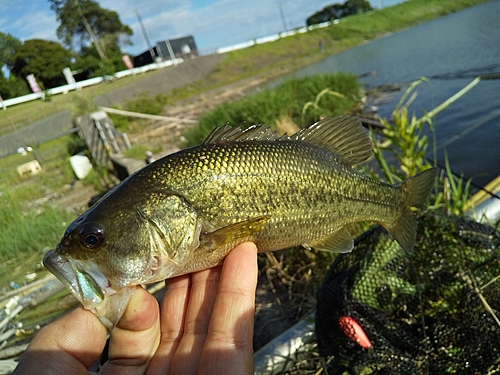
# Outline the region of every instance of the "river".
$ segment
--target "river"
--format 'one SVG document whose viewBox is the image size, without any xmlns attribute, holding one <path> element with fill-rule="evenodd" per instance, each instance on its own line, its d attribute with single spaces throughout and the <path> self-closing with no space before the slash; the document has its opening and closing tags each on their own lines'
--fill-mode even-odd
<svg viewBox="0 0 500 375">
<path fill-rule="evenodd" d="M 420 84 L 417 89 L 418 96 L 410 107 L 410 112 L 419 116 L 435 107 L 465 86 L 480 74 L 500 74 L 500 0 L 494 0 L 423 24 L 362 45 L 320 61 L 292 74 L 297 77 L 320 73 L 344 71 L 360 75 L 374 71 L 374 75 L 366 76 L 360 79 L 367 88 L 391 84 L 405 84 L 402 90 L 389 96 L 385 102 L 379 105 L 378 114 L 383 117 L 389 117 L 408 85 L 421 77 L 429 78 L 429 82 Z M 500 174 L 500 79 L 482 81 L 464 96 L 434 118 L 438 163 L 444 166 L 444 149 L 448 155 L 453 171 L 467 179 L 472 177 L 474 183 L 483 186 Z M 428 155 L 430 159 L 435 158 L 431 149 Z"/>
</svg>

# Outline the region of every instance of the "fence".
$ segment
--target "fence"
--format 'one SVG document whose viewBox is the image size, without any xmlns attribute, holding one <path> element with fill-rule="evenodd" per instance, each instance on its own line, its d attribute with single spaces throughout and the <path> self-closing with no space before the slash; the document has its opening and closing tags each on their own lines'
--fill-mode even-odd
<svg viewBox="0 0 500 375">
<path fill-rule="evenodd" d="M 0 139 L 0 155 L 9 154 L 15 152 L 20 147 L 36 145 L 38 143 L 42 140 L 67 131 L 73 128 L 71 114 L 69 110 L 65 110 L 50 116 L 48 116 L 44 119 L 33 123 L 22 128 L 1 136 Z"/>
<path fill-rule="evenodd" d="M 32 124 L 42 119 L 47 118 L 54 114 L 63 110 L 63 108 L 60 101 L 40 101 L 37 105 L 29 107 L 21 112 L 17 111 L 5 112 L 4 113 L 0 112 L 0 137 L 2 137 L 9 133 L 14 132 L 25 126 L 25 124 Z"/>
<path fill-rule="evenodd" d="M 49 89 L 43 92 L 30 94 L 15 98 L 0 101 L 0 108 L 7 109 L 7 107 L 39 99 L 44 100 L 46 95 L 54 95 L 64 93 L 100 83 L 107 80 L 143 73 L 152 70 L 159 69 L 178 64 L 183 62 L 183 59 L 178 58 L 176 59 L 155 63 L 140 67 L 117 72 L 111 76 L 97 77 L 82 81 Z"/>
<path fill-rule="evenodd" d="M 275 40 L 297 34 L 304 33 L 314 29 L 327 27 L 332 24 L 336 24 L 340 21 L 335 19 L 332 23 L 331 21 L 309 26 L 283 32 L 276 34 L 254 39 L 253 40 L 226 47 L 218 48 L 215 52 L 220 54 L 235 50 L 247 48 L 257 44 L 261 44 L 275 41 Z"/>
</svg>

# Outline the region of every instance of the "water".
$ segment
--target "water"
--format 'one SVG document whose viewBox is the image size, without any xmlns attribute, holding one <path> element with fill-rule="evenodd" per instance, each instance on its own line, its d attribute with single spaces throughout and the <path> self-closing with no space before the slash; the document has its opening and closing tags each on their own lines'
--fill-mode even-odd
<svg viewBox="0 0 500 375">
<path fill-rule="evenodd" d="M 312 74 L 345 71 L 360 75 L 374 70 L 377 74 L 361 78 L 361 82 L 367 87 L 391 84 L 410 83 L 422 77 L 430 78 L 430 82 L 421 84 L 418 88 L 418 96 L 409 109 L 418 116 L 435 107 L 465 86 L 480 74 L 500 73 L 500 0 L 495 0 L 421 25 L 363 45 L 323 60 L 294 73 L 293 76 L 301 77 Z M 453 171 L 467 178 L 473 177 L 474 182 L 483 186 L 500 174 L 500 79 L 482 81 L 464 96 L 434 118 L 438 153 L 437 162 L 444 166 L 444 149 L 447 152 Z M 404 92 L 404 88 L 379 107 L 378 113 L 383 117 L 388 117 Z M 428 156 L 433 159 L 433 151 Z"/>
</svg>

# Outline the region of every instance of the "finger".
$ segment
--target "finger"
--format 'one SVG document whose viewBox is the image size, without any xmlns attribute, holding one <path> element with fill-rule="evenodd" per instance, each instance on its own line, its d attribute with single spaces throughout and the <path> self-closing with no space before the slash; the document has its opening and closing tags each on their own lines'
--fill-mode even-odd
<svg viewBox="0 0 500 375">
<path fill-rule="evenodd" d="M 153 359 L 148 369 L 148 374 L 169 374 L 173 357 L 182 337 L 184 330 L 184 325 L 191 285 L 191 275 L 183 275 L 166 280 L 166 290 L 161 302 L 160 318 L 161 324 L 161 337 L 160 344 Z"/>
<path fill-rule="evenodd" d="M 37 334 L 28 347 L 14 373 L 19 374 L 34 374 L 38 375 L 51 374 L 88 374 L 87 369 L 98 359 L 104 348 L 106 341 L 107 333 L 106 329 L 92 312 L 80 307 L 58 320 L 46 326 Z"/>
<path fill-rule="evenodd" d="M 238 246 L 226 257 L 222 270 L 218 293 L 214 306 L 206 342 L 203 351 L 199 366 L 204 374 L 253 374 L 253 339 L 255 296 L 257 281 L 257 249 L 253 243 L 246 243 Z"/>
<path fill-rule="evenodd" d="M 196 374 L 198 369 L 198 365 L 205 342 L 214 303 L 217 293 L 218 286 L 221 267 L 217 267 L 191 274 L 191 285 L 184 325 L 183 334 L 173 358 L 171 369 L 171 374 Z"/>
<path fill-rule="evenodd" d="M 155 298 L 149 292 L 138 286 L 137 289 L 132 296 L 126 309 L 123 316 L 111 332 L 108 356 L 109 360 L 103 367 L 101 374 L 144 374 L 158 346 L 160 338 L 159 307 Z"/>
</svg>

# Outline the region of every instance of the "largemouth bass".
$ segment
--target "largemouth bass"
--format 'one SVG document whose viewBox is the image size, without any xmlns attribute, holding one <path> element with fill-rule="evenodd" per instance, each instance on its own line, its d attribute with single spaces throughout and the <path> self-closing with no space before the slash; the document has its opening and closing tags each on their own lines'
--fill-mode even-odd
<svg viewBox="0 0 500 375">
<path fill-rule="evenodd" d="M 358 119 L 347 116 L 322 120 L 291 136 L 281 136 L 262 124 L 245 129 L 226 126 L 216 128 L 202 144 L 164 157 L 138 171 L 116 187 L 68 227 L 56 249 L 48 252 L 44 258 L 44 265 L 63 282 L 86 308 L 96 313 L 107 327 L 112 327 L 118 321 L 136 285 L 145 284 L 212 267 L 220 263 L 232 248 L 245 241 L 254 241 L 260 251 L 272 251 L 302 245 L 307 248 L 349 253 L 353 247 L 352 236 L 345 227 L 352 222 L 374 221 L 382 224 L 407 252 L 411 252 L 414 247 L 416 222 L 410 207 L 422 207 L 434 182 L 436 170 L 428 170 L 395 186 L 373 179 L 354 170 L 352 166 L 368 159 L 372 154 L 371 143 Z"/>
</svg>

